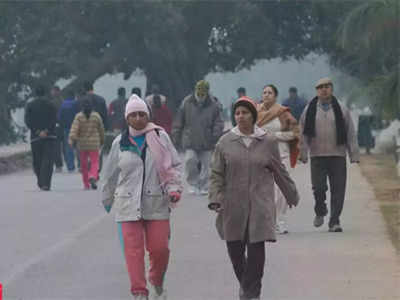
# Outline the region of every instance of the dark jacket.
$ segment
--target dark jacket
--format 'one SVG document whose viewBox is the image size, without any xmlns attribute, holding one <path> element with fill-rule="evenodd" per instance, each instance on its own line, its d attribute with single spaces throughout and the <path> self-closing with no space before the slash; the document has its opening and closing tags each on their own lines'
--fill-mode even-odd
<svg viewBox="0 0 400 300">
<path fill-rule="evenodd" d="M 58 113 L 58 119 L 60 124 L 63 129 L 67 129 L 68 130 L 70 129 L 76 115 L 79 111 L 78 102 L 74 99 L 65 99 L 63 103 L 61 105 L 60 109 Z"/>
<path fill-rule="evenodd" d="M 31 143 L 40 139 L 39 135 L 40 131 L 47 131 L 47 135 L 46 139 L 55 139 L 56 135 L 55 128 L 56 128 L 57 114 L 55 105 L 48 99 L 44 97 L 39 97 L 28 103 L 25 109 L 25 115 L 24 117 L 25 123 L 31 132 Z"/>
<path fill-rule="evenodd" d="M 290 108 L 290 113 L 294 116 L 297 121 L 299 121 L 302 114 L 302 113 L 307 105 L 307 101 L 297 96 L 295 99 L 288 98 L 282 102 L 282 105 Z"/>
<path fill-rule="evenodd" d="M 201 151 L 213 150 L 224 129 L 224 123 L 222 119 L 220 110 L 216 102 L 209 97 L 199 104 L 193 95 L 189 95 L 184 100 L 173 123 L 172 134 L 175 145 L 182 145 L 182 149 L 189 149 Z"/>
</svg>

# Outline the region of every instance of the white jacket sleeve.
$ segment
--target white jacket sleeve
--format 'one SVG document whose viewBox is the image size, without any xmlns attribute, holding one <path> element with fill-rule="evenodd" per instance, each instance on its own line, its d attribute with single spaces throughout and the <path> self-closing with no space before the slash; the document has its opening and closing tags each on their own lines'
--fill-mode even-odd
<svg viewBox="0 0 400 300">
<path fill-rule="evenodd" d="M 113 204 L 114 200 L 114 196 L 115 190 L 117 186 L 120 169 L 118 166 L 119 159 L 120 143 L 119 145 L 120 138 L 116 138 L 113 142 L 111 149 L 106 161 L 101 177 L 101 199 L 105 209 L 109 212 Z"/>
</svg>

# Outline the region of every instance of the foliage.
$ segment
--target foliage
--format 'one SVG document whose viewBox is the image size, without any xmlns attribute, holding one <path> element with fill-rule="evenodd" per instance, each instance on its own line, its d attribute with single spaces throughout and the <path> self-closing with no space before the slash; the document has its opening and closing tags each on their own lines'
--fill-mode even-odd
<svg viewBox="0 0 400 300">
<path fill-rule="evenodd" d="M 351 75 L 361 80 L 361 84 L 362 93 L 355 92 L 361 96 L 355 98 L 361 99 L 370 98 L 372 102 L 387 119 L 399 118 L 400 114 L 399 83 L 399 72 L 400 68 L 399 55 L 400 45 L 399 32 L 400 28 L 399 13 L 400 15 L 399 2 L 396 0 L 376 0 L 374 1 L 366 1 L 360 4 L 349 12 L 343 23 L 339 28 L 337 40 L 340 48 L 340 56 L 334 56 L 332 60 L 334 64 Z"/>
<path fill-rule="evenodd" d="M 124 72 L 126 79 L 138 67 L 146 75 L 148 86 L 157 82 L 168 97 L 170 106 L 175 109 L 187 93 L 191 92 L 194 83 L 213 71 L 237 71 L 244 68 L 249 68 L 261 59 L 280 58 L 284 60 L 293 57 L 300 60 L 309 53 L 328 53 L 336 65 L 348 69 L 344 62 L 352 60 L 355 56 L 346 48 L 338 48 L 335 34 L 346 13 L 355 4 L 347 1 L 337 2 L 333 5 L 324 1 L 281 1 L 277 0 L 265 1 L 164 1 L 42 1 L 22 2 L 0 1 L 0 62 L 3 67 L 0 71 L 0 108 L 5 106 L 5 111 L 21 106 L 32 96 L 32 89 L 39 83 L 51 86 L 58 78 L 76 78 L 68 88 L 78 90 L 84 80 L 94 80 L 107 73 Z M 344 46 L 349 36 L 348 31 L 341 41 Z M 5 123 L 10 124 L 11 120 L 6 118 Z M 340 57 L 345 52 L 345 59 Z M 5 137 L 0 133 L 3 142 Z"/>
</svg>

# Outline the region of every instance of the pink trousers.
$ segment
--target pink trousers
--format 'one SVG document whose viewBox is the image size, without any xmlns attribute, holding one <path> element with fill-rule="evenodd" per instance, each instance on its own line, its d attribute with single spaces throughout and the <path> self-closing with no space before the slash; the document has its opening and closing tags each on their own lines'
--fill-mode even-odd
<svg viewBox="0 0 400 300">
<path fill-rule="evenodd" d="M 131 286 L 131 290 L 132 294 L 141 294 L 148 295 L 148 290 L 146 286 L 145 265 L 144 256 L 145 258 L 145 246 L 149 254 L 150 265 L 149 274 L 149 280 L 152 285 L 159 286 L 163 285 L 164 276 L 167 270 L 169 258 L 169 237 L 170 229 L 169 220 L 142 220 L 138 221 L 121 222 L 124 245 L 125 259 L 129 275 Z"/>
<path fill-rule="evenodd" d="M 98 176 L 99 164 L 99 151 L 97 150 L 93 150 L 89 151 L 80 151 L 80 162 L 82 177 L 84 185 L 85 188 L 89 188 L 89 178 L 93 178 L 97 180 Z M 88 159 L 90 159 L 90 169 L 88 169 Z"/>
</svg>

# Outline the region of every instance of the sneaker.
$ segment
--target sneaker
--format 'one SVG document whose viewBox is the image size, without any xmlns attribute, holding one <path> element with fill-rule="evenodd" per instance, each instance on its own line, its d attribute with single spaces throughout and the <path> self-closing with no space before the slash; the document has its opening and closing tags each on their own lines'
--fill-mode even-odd
<svg viewBox="0 0 400 300">
<path fill-rule="evenodd" d="M 189 194 L 194 195 L 198 193 L 198 189 L 195 187 L 189 187 L 188 192 Z"/>
<path fill-rule="evenodd" d="M 208 194 L 208 190 L 206 189 L 201 189 L 200 191 L 199 189 L 199 194 L 203 196 L 209 195 Z"/>
<path fill-rule="evenodd" d="M 39 188 L 43 191 L 50 191 L 50 187 L 47 186 L 43 186 Z"/>
<path fill-rule="evenodd" d="M 276 225 L 276 229 L 277 233 L 282 234 L 287 234 L 289 233 L 286 223 L 283 221 L 279 221 Z"/>
<path fill-rule="evenodd" d="M 342 227 L 338 224 L 336 224 L 330 227 L 329 228 L 329 232 L 343 232 L 343 231 Z"/>
<path fill-rule="evenodd" d="M 55 172 L 57 173 L 61 173 L 62 171 L 62 167 L 56 167 Z"/>
<path fill-rule="evenodd" d="M 136 300 L 148 300 L 148 297 L 146 295 L 140 294 L 135 294 L 137 295 L 133 295 L 133 299 Z"/>
<path fill-rule="evenodd" d="M 150 299 L 153 300 L 167 300 L 167 295 L 166 291 L 162 286 L 158 286 L 150 285 Z"/>
<path fill-rule="evenodd" d="M 324 223 L 324 216 L 317 216 L 319 215 L 315 216 L 314 221 L 313 223 L 315 227 L 319 227 L 323 225 Z"/>
<path fill-rule="evenodd" d="M 97 188 L 97 186 L 95 178 L 90 178 L 89 181 L 90 185 L 93 190 L 96 190 Z"/>
</svg>

